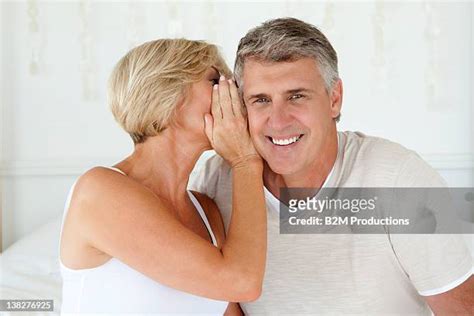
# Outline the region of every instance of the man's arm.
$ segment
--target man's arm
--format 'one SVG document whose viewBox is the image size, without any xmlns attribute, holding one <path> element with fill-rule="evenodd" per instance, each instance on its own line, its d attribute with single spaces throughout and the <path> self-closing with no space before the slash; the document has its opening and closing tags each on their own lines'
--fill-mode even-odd
<svg viewBox="0 0 474 316">
<path fill-rule="evenodd" d="M 424 297 L 435 315 L 474 315 L 474 276 L 471 276 L 470 278 L 455 288 L 444 293 Z"/>
</svg>

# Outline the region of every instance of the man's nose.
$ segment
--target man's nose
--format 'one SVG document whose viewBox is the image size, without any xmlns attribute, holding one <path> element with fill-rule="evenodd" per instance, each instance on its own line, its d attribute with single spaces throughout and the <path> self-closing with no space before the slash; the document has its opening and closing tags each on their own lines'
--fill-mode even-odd
<svg viewBox="0 0 474 316">
<path fill-rule="evenodd" d="M 275 130 L 282 130 L 291 125 L 292 119 L 291 115 L 287 106 L 285 103 L 280 101 L 281 102 L 273 102 L 273 104 L 270 115 L 268 119 L 268 123 L 269 127 Z"/>
</svg>

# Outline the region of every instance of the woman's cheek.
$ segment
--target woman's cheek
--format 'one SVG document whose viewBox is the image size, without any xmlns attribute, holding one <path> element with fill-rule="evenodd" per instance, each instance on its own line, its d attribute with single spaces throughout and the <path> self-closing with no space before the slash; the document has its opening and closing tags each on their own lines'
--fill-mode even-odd
<svg viewBox="0 0 474 316">
<path fill-rule="evenodd" d="M 209 94 L 207 94 L 203 100 L 202 104 L 204 105 L 204 109 L 203 107 L 204 113 L 210 113 L 211 111 L 212 96 L 209 92 Z"/>
</svg>

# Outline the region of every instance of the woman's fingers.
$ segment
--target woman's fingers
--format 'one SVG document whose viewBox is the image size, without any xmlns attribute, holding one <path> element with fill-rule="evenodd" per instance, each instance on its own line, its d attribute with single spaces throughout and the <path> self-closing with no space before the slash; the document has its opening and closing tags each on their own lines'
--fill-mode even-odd
<svg viewBox="0 0 474 316">
<path fill-rule="evenodd" d="M 229 87 L 230 95 L 232 102 L 233 113 L 237 116 L 242 116 L 242 107 L 239 96 L 237 87 L 235 83 L 232 79 L 229 79 Z"/>
<path fill-rule="evenodd" d="M 219 86 L 219 103 L 222 110 L 224 120 L 226 117 L 230 118 L 234 116 L 234 113 L 232 107 L 232 102 L 229 90 L 229 86 L 228 82 L 223 75 L 220 77 Z"/>
<path fill-rule="evenodd" d="M 215 151 L 220 155 L 233 167 L 239 164 L 239 161 L 244 161 L 256 155 L 256 151 L 252 142 L 248 131 L 247 120 L 242 114 L 242 110 L 237 89 L 233 81 L 221 77 L 219 83 L 218 88 L 214 87 L 212 95 L 213 97 L 212 104 L 213 122 L 211 125 L 209 114 L 205 116 L 206 122 L 205 130 Z"/>
</svg>

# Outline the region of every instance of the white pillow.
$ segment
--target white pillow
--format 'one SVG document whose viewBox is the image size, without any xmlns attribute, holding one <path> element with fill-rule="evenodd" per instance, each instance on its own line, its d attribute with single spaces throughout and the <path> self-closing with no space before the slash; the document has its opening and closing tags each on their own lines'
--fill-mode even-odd
<svg viewBox="0 0 474 316">
<path fill-rule="evenodd" d="M 0 269 L 1 273 L 0 282 L 0 297 L 3 299 L 53 299 L 54 303 L 54 311 L 58 313 L 61 303 L 61 289 L 62 285 L 59 266 L 58 252 L 61 218 L 57 218 L 42 226 L 26 236 L 22 238 L 6 249 L 0 257 Z M 35 311 L 35 315 L 41 315 Z"/>
<path fill-rule="evenodd" d="M 13 261 L 28 262 L 31 267 L 35 267 L 34 273 L 59 273 L 58 258 L 59 235 L 60 233 L 61 218 L 56 218 L 43 225 L 29 234 L 17 241 L 4 251 L 2 255 L 3 261 L 13 263 Z"/>
</svg>

